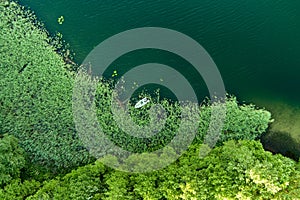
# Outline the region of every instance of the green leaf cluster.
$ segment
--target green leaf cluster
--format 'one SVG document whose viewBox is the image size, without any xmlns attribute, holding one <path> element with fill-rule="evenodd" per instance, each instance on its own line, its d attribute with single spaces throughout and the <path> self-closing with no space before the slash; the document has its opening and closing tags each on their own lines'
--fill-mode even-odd
<svg viewBox="0 0 300 200">
<path fill-rule="evenodd" d="M 30 196 L 36 193 L 41 187 L 41 183 L 35 180 L 29 180 L 21 181 L 21 179 L 17 178 L 19 179 L 14 179 L 11 183 L 7 185 L 2 189 L 0 189 L 0 199 L 5 200 L 21 200 L 25 199 Z"/>
<path fill-rule="evenodd" d="M 93 164 L 85 166 L 75 170 L 63 177 L 46 182 L 42 188 L 28 199 L 140 199 L 193 199 L 197 200 L 206 199 L 287 199 L 299 199 L 299 172 L 295 161 L 280 155 L 273 155 L 269 152 L 264 151 L 260 142 L 247 140 L 239 141 L 232 141 L 224 142 L 224 146 L 218 147 L 212 150 L 205 159 L 200 159 L 198 155 L 199 151 L 199 145 L 194 145 L 177 161 L 162 170 L 149 173 L 130 173 L 112 170 L 104 166 L 98 161 Z"/>
<path fill-rule="evenodd" d="M 17 138 L 11 135 L 3 134 L 5 135 L 1 135 L 0 146 L 0 186 L 4 187 L 3 186 L 9 183 L 14 179 L 19 177 L 20 175 L 21 170 L 25 165 L 24 151 L 23 149 L 19 147 Z"/>
<path fill-rule="evenodd" d="M 252 104 L 239 104 L 235 96 L 227 96 L 225 103 L 226 109 L 226 114 L 221 134 L 218 140 L 217 144 L 220 145 L 224 142 L 230 140 L 251 140 L 258 139 L 267 129 L 269 125 L 273 120 L 270 112 L 262 108 L 258 108 Z M 206 99 L 202 104 L 200 108 L 200 122 L 199 129 L 198 140 L 202 141 L 207 132 L 209 125 L 210 125 L 212 108 L 210 101 Z"/>
<path fill-rule="evenodd" d="M 99 197 L 103 196 L 104 190 L 105 192 L 106 185 L 103 181 L 104 174 L 108 171 L 103 165 L 103 164 L 99 162 L 95 162 L 94 164 L 87 165 L 83 167 L 80 167 L 76 170 L 74 170 L 70 173 L 61 178 L 57 178 L 52 180 L 46 181 L 43 183 L 43 187 L 33 195 L 26 199 L 34 200 L 37 199 L 45 199 L 43 200 L 52 199 L 76 199 L 80 200 L 93 199 L 102 199 Z"/>
</svg>

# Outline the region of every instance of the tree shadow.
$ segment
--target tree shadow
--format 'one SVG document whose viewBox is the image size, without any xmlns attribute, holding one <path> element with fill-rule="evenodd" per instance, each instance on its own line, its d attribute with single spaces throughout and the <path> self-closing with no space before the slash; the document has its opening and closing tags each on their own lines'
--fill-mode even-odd
<svg viewBox="0 0 300 200">
<path fill-rule="evenodd" d="M 261 142 L 263 145 L 264 149 L 269 151 L 275 154 L 279 153 L 296 161 L 298 161 L 300 157 L 300 143 L 299 143 L 287 132 L 281 131 L 277 131 L 269 130 L 268 132 L 261 136 Z"/>
</svg>

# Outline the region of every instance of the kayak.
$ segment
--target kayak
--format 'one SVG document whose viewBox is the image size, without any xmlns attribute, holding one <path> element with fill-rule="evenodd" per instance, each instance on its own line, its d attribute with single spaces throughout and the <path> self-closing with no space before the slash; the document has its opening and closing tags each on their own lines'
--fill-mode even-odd
<svg viewBox="0 0 300 200">
<path fill-rule="evenodd" d="M 145 97 L 146 98 L 144 98 L 140 100 L 135 104 L 135 108 L 140 108 L 147 104 L 147 103 L 151 101 Z"/>
</svg>

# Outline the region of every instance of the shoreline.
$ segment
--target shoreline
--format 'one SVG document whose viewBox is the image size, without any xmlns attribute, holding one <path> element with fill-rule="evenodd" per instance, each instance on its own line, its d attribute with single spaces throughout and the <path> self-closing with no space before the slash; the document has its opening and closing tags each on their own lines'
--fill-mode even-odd
<svg viewBox="0 0 300 200">
<path fill-rule="evenodd" d="M 255 98 L 254 95 L 244 96 L 243 95 L 242 99 L 249 101 L 260 107 L 263 107 L 270 111 L 274 120 L 274 121 L 270 126 L 265 134 L 261 137 L 261 141 L 265 149 L 270 151 L 273 153 L 279 153 L 283 155 L 291 158 L 298 161 L 300 157 L 300 113 L 300 106 L 297 106 L 285 98 L 273 94 L 266 94 L 264 95 L 257 95 Z"/>
</svg>

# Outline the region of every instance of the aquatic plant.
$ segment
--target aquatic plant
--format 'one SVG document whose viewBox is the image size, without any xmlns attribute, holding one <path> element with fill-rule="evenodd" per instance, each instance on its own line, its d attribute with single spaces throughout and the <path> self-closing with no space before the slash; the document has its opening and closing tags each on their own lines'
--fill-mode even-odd
<svg viewBox="0 0 300 200">
<path fill-rule="evenodd" d="M 72 76 L 66 69 L 67 64 L 63 61 L 62 57 L 56 53 L 56 49 L 50 44 L 51 40 L 46 32 L 35 25 L 36 17 L 30 12 L 25 10 L 17 4 L 9 2 L 5 4 L 0 4 L 0 39 L 1 43 L 0 54 L 1 59 L 0 64 L 0 83 L 1 87 L 0 100 L 0 126 L 3 132 L 13 135 L 19 139 L 21 147 L 25 150 L 29 161 L 33 164 L 37 164 L 53 172 L 64 169 L 68 169 L 89 162 L 89 156 L 87 150 L 84 149 L 76 134 L 75 128 L 72 115 L 72 96 L 73 80 Z M 30 175 L 37 174 L 35 168 Z"/>
<path fill-rule="evenodd" d="M 117 70 L 114 70 L 112 76 L 113 77 L 118 76 Z"/>
<path fill-rule="evenodd" d="M 179 126 L 180 122 L 182 109 L 178 102 L 172 102 L 167 99 L 162 99 L 158 91 L 154 96 L 143 92 L 138 96 L 146 97 L 152 101 L 140 109 L 135 109 L 133 101 L 129 101 L 117 109 L 118 114 L 113 115 L 111 108 L 111 102 L 114 95 L 113 88 L 113 82 L 107 81 L 102 82 L 100 81 L 97 88 L 95 96 L 95 101 L 97 109 L 97 114 L 99 123 L 103 131 L 116 144 L 132 152 L 150 152 L 163 147 L 173 139 Z M 227 96 L 226 103 L 227 111 L 224 125 L 217 145 L 221 145 L 223 141 L 243 139 L 253 140 L 259 138 L 262 133 L 268 128 L 268 126 L 272 121 L 270 112 L 263 109 L 258 108 L 253 105 L 239 105 L 236 98 L 233 96 Z M 166 120 L 164 125 L 160 132 L 157 132 L 152 138 L 140 138 L 134 137 L 131 135 L 140 135 L 139 130 L 126 121 L 126 117 L 121 111 L 122 107 L 128 108 L 129 114 L 135 124 L 141 127 L 151 124 L 151 107 L 158 103 L 166 110 Z M 200 107 L 200 114 L 199 128 L 195 138 L 195 143 L 202 143 L 209 127 L 211 119 L 211 104 L 209 100 L 204 100 Z M 121 127 L 126 127 L 126 132 L 120 128 Z"/>
<path fill-rule="evenodd" d="M 64 16 L 60 16 L 57 20 L 57 21 L 60 25 L 63 24 L 64 20 Z"/>
</svg>

